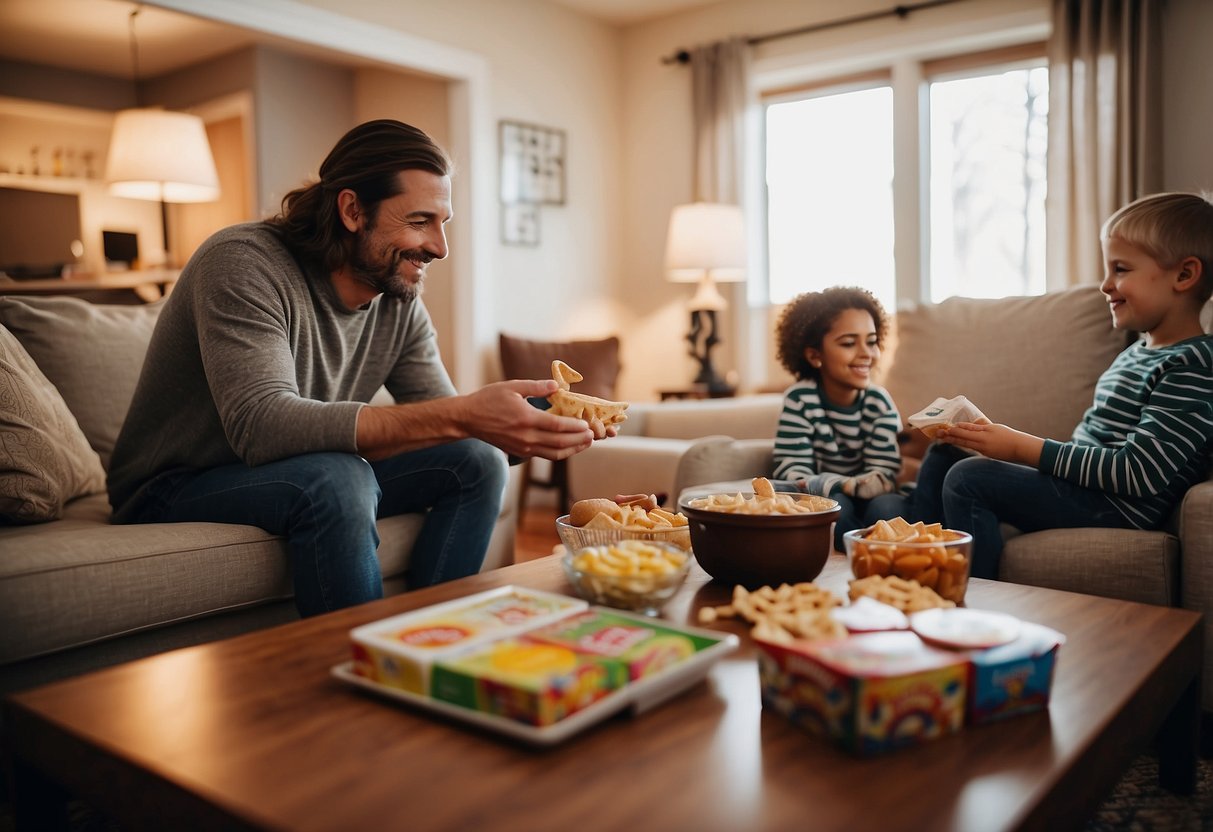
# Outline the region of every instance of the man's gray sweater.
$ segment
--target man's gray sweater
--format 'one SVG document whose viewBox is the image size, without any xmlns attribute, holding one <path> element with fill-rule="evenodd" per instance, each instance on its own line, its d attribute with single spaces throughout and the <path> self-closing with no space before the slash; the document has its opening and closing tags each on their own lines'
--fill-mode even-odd
<svg viewBox="0 0 1213 832">
<path fill-rule="evenodd" d="M 266 223 L 249 223 L 224 229 L 207 240 L 189 261 L 161 312 L 129 411 L 114 450 L 108 480 L 109 497 L 119 523 L 137 511 L 141 489 L 156 475 L 182 469 L 205 469 L 236 463 L 253 466 L 314 451 L 356 452 L 356 422 L 360 409 L 384 384 L 398 402 L 423 401 L 456 393 L 440 360 L 433 325 L 422 302 L 379 297 L 359 309 L 348 310 L 338 298 L 326 272 L 303 268 Z"/>
</svg>

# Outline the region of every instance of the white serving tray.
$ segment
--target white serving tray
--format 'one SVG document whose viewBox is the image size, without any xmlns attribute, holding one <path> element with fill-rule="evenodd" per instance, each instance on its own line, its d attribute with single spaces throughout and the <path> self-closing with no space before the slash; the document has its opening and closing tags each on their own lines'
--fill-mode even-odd
<svg viewBox="0 0 1213 832">
<path fill-rule="evenodd" d="M 331 667 L 330 674 L 339 680 L 360 688 L 539 746 L 554 745 L 624 709 L 639 714 L 660 704 L 682 692 L 704 678 L 712 665 L 721 658 L 737 649 L 740 639 L 734 634 L 678 625 L 667 621 L 629 614 L 613 608 L 591 607 L 614 615 L 634 618 L 640 622 L 657 623 L 664 627 L 713 640 L 717 643 L 672 666 L 627 685 L 549 726 L 533 726 L 497 715 L 473 710 L 382 684 L 354 673 L 352 660 Z"/>
</svg>

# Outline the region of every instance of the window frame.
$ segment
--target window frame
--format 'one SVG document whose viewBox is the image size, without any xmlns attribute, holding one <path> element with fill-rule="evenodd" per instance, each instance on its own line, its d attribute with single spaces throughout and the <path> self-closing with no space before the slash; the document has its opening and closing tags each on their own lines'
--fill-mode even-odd
<svg viewBox="0 0 1213 832">
<path fill-rule="evenodd" d="M 1047 43 L 1035 37 L 1026 41 L 993 48 L 965 49 L 933 57 L 909 56 L 890 59 L 861 71 L 826 73 L 806 81 L 760 84 L 755 88 L 761 114 L 759 122 L 765 125 L 767 108 L 773 104 L 843 93 L 886 85 L 891 88 L 893 97 L 893 144 L 894 164 L 893 199 L 895 284 L 897 303 L 930 303 L 930 161 L 929 146 L 930 116 L 930 83 L 988 74 L 1008 69 L 1047 66 Z M 761 183 L 753 195 L 760 200 L 761 285 L 752 287 L 748 295 L 751 308 L 771 307 L 769 262 L 767 252 L 769 234 L 765 177 L 761 175 Z M 766 134 L 761 128 L 754 170 L 766 171 Z"/>
</svg>

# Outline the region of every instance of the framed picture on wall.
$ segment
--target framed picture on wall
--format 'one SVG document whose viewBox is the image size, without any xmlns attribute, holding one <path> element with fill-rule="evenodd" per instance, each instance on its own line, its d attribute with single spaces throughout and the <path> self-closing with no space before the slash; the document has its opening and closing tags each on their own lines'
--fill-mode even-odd
<svg viewBox="0 0 1213 832">
<path fill-rule="evenodd" d="M 518 122 L 502 120 L 499 124 L 500 156 L 500 199 L 504 204 L 527 203 L 565 205 L 566 134 L 563 130 Z"/>
<path fill-rule="evenodd" d="M 538 246 L 540 241 L 540 209 L 537 203 L 503 203 L 501 207 L 502 225 L 502 242 L 509 245 Z"/>
</svg>

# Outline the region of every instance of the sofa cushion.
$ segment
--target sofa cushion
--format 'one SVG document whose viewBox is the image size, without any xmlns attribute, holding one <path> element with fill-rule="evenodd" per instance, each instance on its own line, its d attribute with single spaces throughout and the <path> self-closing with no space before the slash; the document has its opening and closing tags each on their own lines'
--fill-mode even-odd
<svg viewBox="0 0 1213 832">
<path fill-rule="evenodd" d="M 774 438 L 783 404 L 782 394 L 762 394 L 732 398 L 680 401 L 634 406 L 629 410 L 638 409 L 643 410 L 643 432 L 645 436 L 679 439 L 698 439 L 706 436 L 725 435 L 738 439 Z M 620 432 L 631 436 L 637 434 L 630 423 L 625 423 Z"/>
<path fill-rule="evenodd" d="M 80 496 L 104 491 L 104 472 L 97 454 L 90 447 L 73 415 L 55 388 L 12 334 L 0 325 L 0 517 L 9 522 L 28 523 L 48 521 L 59 517 L 67 501 Z"/>
<path fill-rule="evenodd" d="M 1048 530 L 1010 537 L 1006 542 L 1000 561 L 999 580 L 1165 606 L 1179 605 L 1180 542 L 1176 537 L 1166 532 L 1117 529 L 1082 528 Z"/>
<path fill-rule="evenodd" d="M 284 540 L 251 526 L 208 523 L 108 525 L 109 507 L 104 495 L 99 494 L 69 503 L 61 520 L 44 526 L 0 528 L 0 609 L 3 613 L 0 629 L 0 664 L 88 644 L 146 629 L 289 598 L 293 592 Z M 383 518 L 376 524 L 381 538 L 378 554 L 385 581 L 404 574 L 410 550 L 424 520 L 422 513 Z"/>
<path fill-rule="evenodd" d="M 58 390 L 76 418 L 85 437 L 107 467 L 117 437 L 130 404 L 162 302 L 141 306 L 92 304 L 76 298 L 42 297 L 0 297 L 0 323 L 9 328 Z"/>
<path fill-rule="evenodd" d="M 940 303 L 899 309 L 895 319 L 895 344 L 885 358 L 884 383 L 905 418 L 939 397 L 968 396 L 990 419 L 1039 436 L 1067 440 L 1093 398 L 1097 379 L 1128 342 L 1126 334 L 1113 330 L 1105 299 L 1093 284 L 1038 296 L 997 299 L 951 298 Z"/>
</svg>

